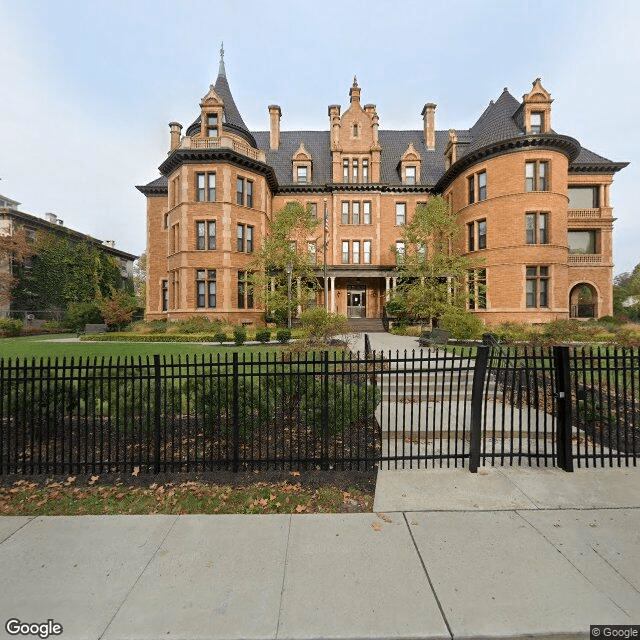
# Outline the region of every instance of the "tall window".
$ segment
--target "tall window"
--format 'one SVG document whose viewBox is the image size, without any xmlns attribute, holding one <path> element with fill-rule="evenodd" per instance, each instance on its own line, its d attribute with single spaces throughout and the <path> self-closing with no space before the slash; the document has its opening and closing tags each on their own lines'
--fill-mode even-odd
<svg viewBox="0 0 640 640">
<path fill-rule="evenodd" d="M 197 308 L 216 308 L 216 303 L 217 292 L 216 287 L 216 270 L 196 270 L 196 304 Z"/>
<path fill-rule="evenodd" d="M 362 182 L 364 183 L 368 183 L 369 181 L 368 170 L 369 166 L 368 159 L 363 159 L 362 162 Z"/>
<path fill-rule="evenodd" d="M 216 200 L 216 173 L 209 173 L 207 176 L 207 200 L 211 202 Z"/>
<path fill-rule="evenodd" d="M 530 117 L 530 132 L 533 134 L 537 134 L 542 133 L 543 129 L 543 112 L 531 112 Z"/>
<path fill-rule="evenodd" d="M 548 191 L 549 187 L 548 182 L 548 161 L 531 161 L 525 163 L 525 187 L 527 192 L 538 191 Z"/>
<path fill-rule="evenodd" d="M 218 137 L 218 118 L 217 114 L 207 114 L 207 137 Z"/>
<path fill-rule="evenodd" d="M 469 222 L 471 223 L 467 223 L 468 248 L 469 252 L 475 251 L 475 227 L 474 222 Z"/>
<path fill-rule="evenodd" d="M 359 264 L 360 262 L 360 241 L 355 241 L 355 239 L 352 243 L 352 248 L 353 264 Z"/>
<path fill-rule="evenodd" d="M 349 160 L 344 158 L 343 163 L 343 182 L 349 182 Z"/>
<path fill-rule="evenodd" d="M 403 241 L 396 241 L 396 260 L 398 265 L 402 264 L 404 260 L 405 250 L 405 245 Z"/>
<path fill-rule="evenodd" d="M 531 308 L 544 308 L 548 307 L 549 276 L 549 266 L 526 266 L 526 307 Z"/>
<path fill-rule="evenodd" d="M 237 186 L 236 190 L 237 192 L 237 196 L 236 200 L 238 205 L 244 205 L 245 180 L 244 178 L 238 177 L 237 180 Z"/>
<path fill-rule="evenodd" d="M 168 281 L 166 280 L 162 280 L 161 292 L 162 306 L 162 311 L 167 311 L 168 309 L 169 298 Z"/>
<path fill-rule="evenodd" d="M 197 221 L 196 224 L 196 250 L 204 250 L 206 246 L 206 225 L 204 221 Z"/>
<path fill-rule="evenodd" d="M 357 225 L 355 224 L 360 224 L 360 202 L 356 202 L 358 201 L 352 203 L 352 224 Z"/>
<path fill-rule="evenodd" d="M 477 174 L 478 180 L 478 201 L 482 201 L 486 200 L 487 196 L 487 174 L 485 170 Z"/>
<path fill-rule="evenodd" d="M 363 242 L 363 263 L 366 264 L 371 264 L 371 242 L 370 240 L 366 240 L 364 241 Z"/>
<path fill-rule="evenodd" d="M 363 224 L 367 224 L 367 225 L 371 224 L 371 202 L 367 201 L 363 202 Z"/>
<path fill-rule="evenodd" d="M 237 252 L 243 252 L 252 253 L 254 246 L 254 229 L 252 226 L 241 224 L 237 224 Z"/>
<path fill-rule="evenodd" d="M 357 159 L 353 159 L 352 162 L 352 180 L 353 184 L 358 182 L 359 164 Z"/>
<path fill-rule="evenodd" d="M 216 199 L 216 175 L 214 171 L 213 173 L 196 173 L 196 201 L 201 202 L 209 201 L 213 203 Z"/>
<path fill-rule="evenodd" d="M 196 250 L 216 250 L 216 220 L 211 221 L 196 221 Z"/>
<path fill-rule="evenodd" d="M 406 203 L 396 203 L 396 226 L 401 226 L 405 224 L 406 220 Z"/>
<path fill-rule="evenodd" d="M 307 166 L 297 166 L 296 171 L 297 169 L 297 182 L 303 184 L 308 182 Z"/>
<path fill-rule="evenodd" d="M 253 243 L 253 227 L 251 226 L 247 226 L 246 229 L 246 252 L 248 253 L 252 253 L 253 251 L 254 244 Z"/>
<path fill-rule="evenodd" d="M 314 219 L 317 219 L 317 203 L 308 203 L 308 205 L 311 215 Z"/>
<path fill-rule="evenodd" d="M 238 308 L 245 308 L 250 309 L 254 307 L 253 294 L 253 289 L 250 280 L 250 273 L 243 271 L 238 271 Z"/>
<path fill-rule="evenodd" d="M 481 220 L 477 222 L 478 228 L 478 249 L 480 250 L 486 248 L 486 243 L 487 225 L 486 220 Z"/>
<path fill-rule="evenodd" d="M 405 169 L 405 183 L 413 186 L 416 182 L 416 166 L 406 166 Z"/>
<path fill-rule="evenodd" d="M 472 310 L 475 309 L 486 309 L 486 269 L 472 269 L 467 272 L 468 308 Z"/>
<path fill-rule="evenodd" d="M 342 224 L 349 224 L 349 202 L 342 202 Z"/>
<path fill-rule="evenodd" d="M 342 241 L 342 263 L 344 264 L 348 264 L 349 262 L 349 241 Z"/>
<path fill-rule="evenodd" d="M 525 216 L 526 236 L 525 238 L 526 244 L 548 244 L 548 213 L 527 213 Z"/>
<path fill-rule="evenodd" d="M 246 187 L 246 206 L 252 208 L 253 206 L 253 183 L 251 180 L 247 180 Z"/>
<path fill-rule="evenodd" d="M 467 178 L 468 184 L 468 204 L 473 204 L 475 201 L 475 177 L 476 176 L 472 175 Z"/>
<path fill-rule="evenodd" d="M 316 243 L 314 242 L 308 242 L 308 252 L 309 260 L 311 264 L 316 264 L 317 262 L 317 252 Z"/>
<path fill-rule="evenodd" d="M 245 235 L 245 226 L 242 224 L 237 224 L 237 252 L 244 252 L 245 245 L 244 241 Z"/>
<path fill-rule="evenodd" d="M 205 173 L 196 173 L 196 201 L 202 202 L 206 201 L 205 180 Z"/>
</svg>

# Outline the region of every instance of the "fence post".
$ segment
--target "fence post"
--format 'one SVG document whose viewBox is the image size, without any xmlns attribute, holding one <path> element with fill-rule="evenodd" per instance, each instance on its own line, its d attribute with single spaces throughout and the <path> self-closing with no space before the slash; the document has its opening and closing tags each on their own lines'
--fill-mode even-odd
<svg viewBox="0 0 640 640">
<path fill-rule="evenodd" d="M 239 375 L 238 352 L 234 350 L 233 354 L 232 375 L 232 427 L 233 449 L 233 453 L 232 472 L 238 472 L 239 468 L 240 440 L 239 417 Z"/>
<path fill-rule="evenodd" d="M 489 352 L 489 347 L 485 346 L 478 346 L 475 362 L 472 387 L 471 410 L 470 456 L 469 461 L 469 470 L 473 473 L 477 472 L 480 462 L 482 409 L 484 388 Z"/>
<path fill-rule="evenodd" d="M 322 433 L 321 456 L 321 469 L 326 470 L 329 468 L 328 454 L 329 444 L 329 354 L 326 349 L 323 353 L 323 390 L 322 413 Z"/>
<path fill-rule="evenodd" d="M 569 353 L 569 346 L 553 346 L 556 407 L 556 418 L 557 424 L 556 439 L 557 461 L 558 466 L 568 472 L 573 472 L 572 434 L 573 416 L 570 380 Z"/>
<path fill-rule="evenodd" d="M 367 357 L 368 359 L 371 354 L 371 347 L 370 340 L 368 334 L 364 333 L 364 346 L 365 360 Z"/>
<path fill-rule="evenodd" d="M 155 449 L 154 472 L 156 474 L 160 473 L 160 464 L 161 458 L 160 454 L 161 442 L 161 378 L 160 355 L 155 353 L 153 357 L 154 367 L 154 380 L 155 384 L 154 397 L 154 433 Z"/>
</svg>

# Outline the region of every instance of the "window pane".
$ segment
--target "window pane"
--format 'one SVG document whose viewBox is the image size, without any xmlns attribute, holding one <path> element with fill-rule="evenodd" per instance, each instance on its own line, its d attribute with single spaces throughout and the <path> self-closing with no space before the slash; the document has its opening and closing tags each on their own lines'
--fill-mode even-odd
<svg viewBox="0 0 640 640">
<path fill-rule="evenodd" d="M 360 260 L 360 242 L 358 241 L 353 241 L 352 245 L 353 247 L 353 263 L 355 264 L 359 264 Z"/>
<path fill-rule="evenodd" d="M 548 244 L 548 214 L 542 212 L 539 216 L 539 240 L 540 244 Z"/>
<path fill-rule="evenodd" d="M 526 244 L 535 244 L 536 240 L 535 233 L 536 233 L 535 224 L 536 214 L 526 214 Z"/>
<path fill-rule="evenodd" d="M 297 182 L 300 183 L 306 183 L 307 181 L 307 167 L 305 166 L 301 166 L 297 167 Z"/>
<path fill-rule="evenodd" d="M 526 281 L 526 306 L 530 308 L 536 306 L 536 282 L 533 278 Z"/>
<path fill-rule="evenodd" d="M 347 159 L 343 160 L 343 182 L 348 182 L 349 180 L 349 161 L 350 160 Z"/>
<path fill-rule="evenodd" d="M 353 167 L 352 173 L 353 181 L 354 183 L 358 181 L 358 160 L 354 159 L 352 163 Z"/>
<path fill-rule="evenodd" d="M 539 307 L 548 307 L 548 280 L 543 279 L 539 281 Z"/>
<path fill-rule="evenodd" d="M 478 249 L 482 249 L 486 248 L 486 220 L 482 220 L 478 222 Z"/>
<path fill-rule="evenodd" d="M 352 205 L 352 223 L 355 224 L 360 224 L 360 202 L 353 202 Z"/>
<path fill-rule="evenodd" d="M 205 201 L 205 173 L 198 173 L 196 177 L 197 178 L 196 201 Z"/>
<path fill-rule="evenodd" d="M 347 202 L 342 202 L 342 224 L 348 224 L 349 222 L 349 203 Z"/>
<path fill-rule="evenodd" d="M 364 256 L 364 260 L 363 260 L 365 264 L 370 264 L 371 262 L 371 241 L 364 241 L 363 246 Z"/>
<path fill-rule="evenodd" d="M 542 112 L 532 112 L 530 118 L 530 127 L 531 133 L 540 133 L 542 130 Z"/>
<path fill-rule="evenodd" d="M 568 236 L 569 254 L 596 254 L 596 234 L 595 230 L 589 230 L 587 231 L 569 231 Z"/>
<path fill-rule="evenodd" d="M 468 177 L 468 203 L 471 204 L 475 202 L 475 178 L 473 175 Z"/>
<path fill-rule="evenodd" d="M 197 307 L 202 309 L 205 305 L 205 283 L 202 281 L 197 281 Z"/>
<path fill-rule="evenodd" d="M 205 250 L 205 222 L 197 222 L 196 224 L 197 228 L 196 249 L 199 250 Z"/>
<path fill-rule="evenodd" d="M 599 187 L 587 186 L 585 187 L 568 187 L 569 203 L 569 209 L 576 209 L 599 208 Z"/>
<path fill-rule="evenodd" d="M 527 277 L 536 276 L 537 274 L 537 267 L 526 267 L 526 273 Z"/>
<path fill-rule="evenodd" d="M 310 203 L 310 207 L 311 215 L 314 219 L 317 219 L 317 203 Z"/>
<path fill-rule="evenodd" d="M 216 173 L 208 173 L 208 189 L 207 200 L 211 202 L 216 200 Z"/>
<path fill-rule="evenodd" d="M 244 251 L 244 226 L 242 225 L 237 225 L 237 250 L 240 251 Z"/>
<path fill-rule="evenodd" d="M 416 180 L 416 167 L 412 166 L 407 166 L 405 169 L 405 175 L 406 183 L 409 184 L 415 184 Z"/>
<path fill-rule="evenodd" d="M 247 189 L 246 198 L 246 206 L 249 207 L 253 207 L 253 182 L 248 180 L 247 182 L 246 191 Z"/>
<path fill-rule="evenodd" d="M 363 223 L 366 224 L 371 224 L 371 202 L 364 202 L 363 205 Z"/>
<path fill-rule="evenodd" d="M 362 161 L 362 182 L 368 182 L 368 160 L 364 159 Z"/>
<path fill-rule="evenodd" d="M 244 203 L 244 179 L 242 178 L 238 178 L 237 181 L 237 204 L 239 205 L 243 205 Z"/>
<path fill-rule="evenodd" d="M 486 199 L 487 177 L 486 172 L 482 172 L 478 174 L 478 201 L 482 201 Z"/>
<path fill-rule="evenodd" d="M 475 251 L 475 235 L 474 231 L 475 231 L 473 222 L 467 224 L 468 232 L 468 251 Z"/>
<path fill-rule="evenodd" d="M 547 162 L 538 162 L 538 190 L 543 191 L 547 191 Z"/>
<path fill-rule="evenodd" d="M 406 203 L 396 203 L 396 226 L 400 226 L 405 224 L 406 216 Z"/>
<path fill-rule="evenodd" d="M 215 281 L 210 281 L 208 284 L 208 308 L 215 308 L 217 302 L 216 297 L 217 299 L 217 287 Z"/>
<path fill-rule="evenodd" d="M 246 230 L 246 250 L 249 254 L 253 252 L 253 227 L 247 225 Z"/>
<path fill-rule="evenodd" d="M 212 250 L 216 248 L 216 221 L 208 221 L 208 249 Z"/>
<path fill-rule="evenodd" d="M 526 186 L 526 191 L 530 192 L 535 190 L 535 162 L 527 162 L 525 166 Z"/>
<path fill-rule="evenodd" d="M 344 264 L 348 264 L 349 262 L 349 242 L 347 241 L 342 241 L 342 263 Z"/>
</svg>

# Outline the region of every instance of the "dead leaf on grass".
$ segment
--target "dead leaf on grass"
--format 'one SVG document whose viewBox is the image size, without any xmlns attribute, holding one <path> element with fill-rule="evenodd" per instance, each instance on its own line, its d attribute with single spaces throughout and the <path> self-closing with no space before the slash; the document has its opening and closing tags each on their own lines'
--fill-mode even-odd
<svg viewBox="0 0 640 640">
<path fill-rule="evenodd" d="M 299 504 L 298 506 L 297 504 L 295 511 L 298 513 L 300 513 L 306 510 L 306 507 L 303 505 Z"/>
</svg>

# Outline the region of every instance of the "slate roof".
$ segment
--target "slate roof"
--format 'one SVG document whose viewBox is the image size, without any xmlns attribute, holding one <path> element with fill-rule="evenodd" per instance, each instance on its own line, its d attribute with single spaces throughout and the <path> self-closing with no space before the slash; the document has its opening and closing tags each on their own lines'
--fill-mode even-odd
<svg viewBox="0 0 640 640">
<path fill-rule="evenodd" d="M 329 131 L 281 131 L 279 150 L 269 149 L 269 131 L 249 132 L 233 100 L 222 64 L 214 89 L 225 102 L 225 121 L 243 134 L 265 152 L 266 164 L 273 168 L 280 188 L 293 186 L 292 158 L 302 142 L 312 157 L 312 172 L 310 186 L 332 183 L 332 166 Z M 449 132 L 445 130 L 435 132 L 435 150 L 427 150 L 422 129 L 414 130 L 380 130 L 381 161 L 380 182 L 395 187 L 402 186 L 399 164 L 403 155 L 411 142 L 422 159 L 419 186 L 432 189 L 445 174 L 445 163 L 444 152 L 449 140 Z M 456 130 L 458 143 L 457 154 L 459 160 L 480 149 L 505 141 L 525 137 L 522 104 L 505 89 L 496 101 L 492 101 L 470 129 Z M 570 170 L 579 170 L 617 171 L 627 163 L 616 163 L 583 148 L 570 166 Z M 166 178 L 159 178 L 142 188 L 158 193 L 158 189 L 166 188 Z M 191 135 L 199 131 L 200 117 L 187 130 L 186 134 Z M 548 135 L 555 136 L 555 132 L 551 131 Z"/>
</svg>

